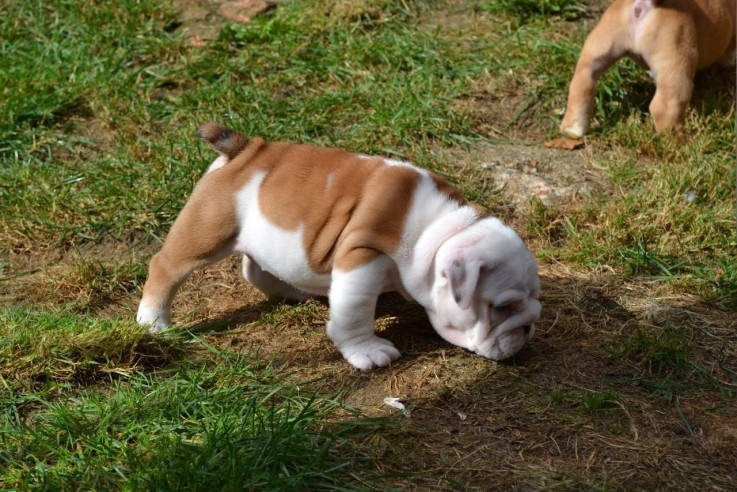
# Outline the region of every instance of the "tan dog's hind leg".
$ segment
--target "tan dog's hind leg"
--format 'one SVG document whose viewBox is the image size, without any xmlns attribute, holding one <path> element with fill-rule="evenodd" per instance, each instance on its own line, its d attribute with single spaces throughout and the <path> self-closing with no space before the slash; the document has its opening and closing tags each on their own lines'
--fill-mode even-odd
<svg viewBox="0 0 737 492">
<path fill-rule="evenodd" d="M 656 56 L 649 60 L 649 65 L 655 77 L 656 91 L 650 104 L 649 109 L 654 121 L 655 129 L 658 132 L 671 127 L 678 133 L 682 133 L 686 110 L 692 96 L 694 76 L 698 59 L 698 53 L 695 47 L 681 46 L 678 53 L 671 53 L 667 56 L 660 57 Z"/>
<path fill-rule="evenodd" d="M 234 252 L 237 227 L 234 210 L 208 200 L 208 185 L 203 178 L 172 227 L 160 252 L 151 259 L 149 270 L 149 276 L 145 284 L 137 315 L 138 324 L 151 325 L 151 331 L 158 331 L 169 326 L 171 322 L 171 303 L 178 288 L 194 270 L 223 259 Z"/>
<path fill-rule="evenodd" d="M 567 109 L 560 127 L 561 133 L 572 138 L 579 138 L 590 130 L 590 122 L 595 104 L 596 88 L 599 77 L 614 63 L 625 55 L 626 49 L 619 40 L 620 36 L 606 26 L 617 23 L 614 13 L 607 11 L 586 40 L 579 59 L 569 88 Z"/>
</svg>

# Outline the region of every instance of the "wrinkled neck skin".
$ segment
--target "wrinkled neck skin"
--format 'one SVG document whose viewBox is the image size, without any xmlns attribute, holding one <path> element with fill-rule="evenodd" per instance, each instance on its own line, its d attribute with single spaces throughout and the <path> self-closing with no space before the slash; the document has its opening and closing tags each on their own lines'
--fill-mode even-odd
<svg viewBox="0 0 737 492">
<path fill-rule="evenodd" d="M 464 229 L 477 222 L 479 218 L 477 211 L 470 207 L 462 207 L 450 213 L 439 216 L 423 230 L 416 242 L 411 254 L 403 260 L 407 263 L 406 273 L 402 275 L 402 283 L 408 295 L 426 309 L 434 311 L 434 304 L 433 300 L 436 271 L 435 270 L 435 258 L 438 251 L 446 241 Z"/>
<path fill-rule="evenodd" d="M 535 333 L 534 323 L 539 320 L 541 307 L 539 300 L 539 281 L 535 259 L 514 231 L 494 218 L 488 218 L 473 225 L 463 232 L 446 241 L 440 246 L 435 259 L 435 282 L 432 288 L 432 308 L 426 309 L 431 322 L 438 334 L 447 341 L 493 360 L 501 360 L 516 354 Z M 478 280 L 471 280 L 474 288 L 470 301 L 461 294 L 460 303 L 458 285 L 452 287 L 453 265 L 460 262 L 468 267 L 466 272 L 479 271 Z M 496 307 L 507 304 L 507 309 Z"/>
</svg>

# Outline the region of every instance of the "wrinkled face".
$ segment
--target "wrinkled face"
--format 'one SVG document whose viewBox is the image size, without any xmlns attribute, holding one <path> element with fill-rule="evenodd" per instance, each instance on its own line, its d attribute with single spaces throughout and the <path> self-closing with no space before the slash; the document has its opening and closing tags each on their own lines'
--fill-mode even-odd
<svg viewBox="0 0 737 492">
<path fill-rule="evenodd" d="M 445 242 L 436 255 L 435 268 L 435 283 L 433 289 L 433 306 L 427 309 L 431 322 L 438 333 L 449 342 L 494 360 L 501 360 L 516 354 L 534 334 L 534 323 L 539 320 L 541 307 L 539 300 L 540 286 L 536 263 L 533 256 L 514 232 L 495 219 L 488 218 Z"/>
</svg>

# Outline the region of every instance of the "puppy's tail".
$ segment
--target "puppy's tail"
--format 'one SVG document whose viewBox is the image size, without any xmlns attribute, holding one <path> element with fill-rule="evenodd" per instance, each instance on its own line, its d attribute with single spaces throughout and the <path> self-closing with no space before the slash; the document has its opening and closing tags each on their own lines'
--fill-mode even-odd
<svg viewBox="0 0 737 492">
<path fill-rule="evenodd" d="M 248 143 L 248 139 L 240 133 L 234 130 L 228 128 L 220 124 L 211 122 L 204 125 L 197 131 L 197 136 L 208 143 L 218 152 L 229 160 L 233 159 L 245 148 Z"/>
</svg>

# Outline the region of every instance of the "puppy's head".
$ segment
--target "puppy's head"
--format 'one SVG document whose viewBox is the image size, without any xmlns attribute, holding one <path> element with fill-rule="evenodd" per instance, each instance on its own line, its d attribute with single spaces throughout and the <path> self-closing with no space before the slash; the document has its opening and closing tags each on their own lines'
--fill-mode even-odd
<svg viewBox="0 0 737 492">
<path fill-rule="evenodd" d="M 485 218 L 447 240 L 440 248 L 435 258 L 435 280 L 433 288 L 433 305 L 428 311 L 431 322 L 441 336 L 452 343 L 494 360 L 501 360 L 516 354 L 534 334 L 534 323 L 539 320 L 541 307 L 539 300 L 540 286 L 535 259 L 515 232 L 495 218 Z"/>
</svg>

